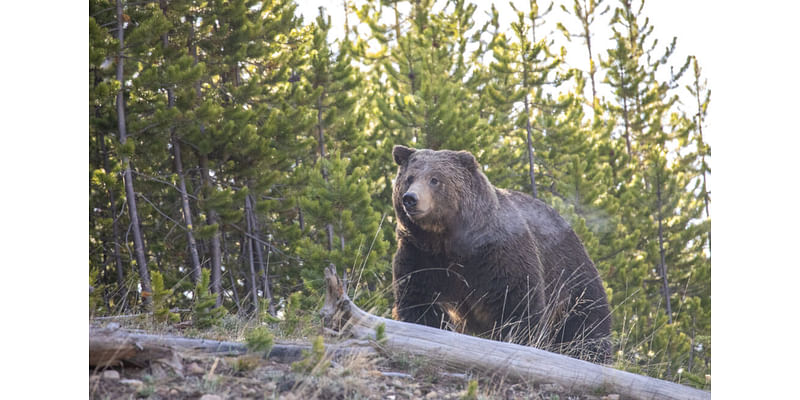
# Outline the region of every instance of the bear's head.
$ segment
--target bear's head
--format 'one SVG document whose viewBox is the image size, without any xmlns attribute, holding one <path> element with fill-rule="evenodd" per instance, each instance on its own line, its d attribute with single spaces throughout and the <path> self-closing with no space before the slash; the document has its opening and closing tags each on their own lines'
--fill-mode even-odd
<svg viewBox="0 0 800 400">
<path fill-rule="evenodd" d="M 406 226 L 415 226 L 425 231 L 440 233 L 453 226 L 462 211 L 476 199 L 475 181 L 484 181 L 485 179 L 474 156 L 470 152 L 445 150 L 437 151 L 422 149 L 418 150 L 399 145 L 393 147 L 393 157 L 398 166 L 398 173 L 394 183 L 393 202 L 396 214 L 401 223 Z"/>
</svg>

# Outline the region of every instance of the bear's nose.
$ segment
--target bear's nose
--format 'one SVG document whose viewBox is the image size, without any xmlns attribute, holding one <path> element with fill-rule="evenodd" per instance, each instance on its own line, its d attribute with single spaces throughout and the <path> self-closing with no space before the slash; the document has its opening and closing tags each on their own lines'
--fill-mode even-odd
<svg viewBox="0 0 800 400">
<path fill-rule="evenodd" d="M 418 197 L 416 193 L 412 192 L 408 192 L 404 194 L 402 199 L 404 207 L 409 208 L 413 208 L 417 205 L 418 199 Z"/>
</svg>

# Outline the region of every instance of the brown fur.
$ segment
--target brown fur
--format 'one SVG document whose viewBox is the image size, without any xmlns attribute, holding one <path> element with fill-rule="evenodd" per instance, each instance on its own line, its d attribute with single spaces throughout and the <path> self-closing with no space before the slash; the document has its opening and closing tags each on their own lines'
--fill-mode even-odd
<svg viewBox="0 0 800 400">
<path fill-rule="evenodd" d="M 393 260 L 395 306 L 393 312 L 396 319 L 486 336 L 532 345 L 586 359 L 605 362 L 609 354 L 610 312 L 605 291 L 598 273 L 575 233 L 557 213 L 541 201 L 522 193 L 495 188 L 481 171 L 476 159 L 468 152 L 417 150 L 395 145 L 393 156 L 399 167 L 393 193 L 393 204 L 396 212 L 398 249 Z M 407 194 L 415 195 L 416 205 L 404 206 L 402 197 Z"/>
</svg>

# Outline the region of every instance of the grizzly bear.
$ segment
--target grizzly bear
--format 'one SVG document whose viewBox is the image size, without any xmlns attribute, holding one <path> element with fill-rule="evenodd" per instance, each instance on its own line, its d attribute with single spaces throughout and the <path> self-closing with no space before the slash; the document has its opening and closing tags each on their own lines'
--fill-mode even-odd
<svg viewBox="0 0 800 400">
<path fill-rule="evenodd" d="M 458 331 L 541 348 L 596 362 L 607 362 L 610 351 L 610 309 L 599 273 L 573 229 L 554 210 L 541 201 L 523 193 L 497 188 L 492 185 L 471 153 L 463 151 L 416 149 L 398 145 L 393 148 L 393 158 L 399 167 L 393 190 L 393 203 L 397 220 L 396 232 L 398 248 L 393 259 L 394 319 Z"/>
</svg>

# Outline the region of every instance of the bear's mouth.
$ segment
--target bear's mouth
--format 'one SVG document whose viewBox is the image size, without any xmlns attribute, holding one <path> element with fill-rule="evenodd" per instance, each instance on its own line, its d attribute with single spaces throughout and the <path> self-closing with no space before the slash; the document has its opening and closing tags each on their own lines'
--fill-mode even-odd
<svg viewBox="0 0 800 400">
<path fill-rule="evenodd" d="M 403 206 L 404 211 L 409 218 L 413 220 L 418 220 L 423 217 L 426 213 L 425 210 L 421 210 L 417 208 L 413 208 L 411 209 L 404 207 Z"/>
<path fill-rule="evenodd" d="M 443 225 L 439 222 L 437 222 L 429 211 L 431 210 L 408 210 L 404 209 L 407 216 L 412 223 L 424 231 L 431 232 L 437 232 L 441 233 L 443 230 Z"/>
<path fill-rule="evenodd" d="M 403 208 L 407 216 L 413 219 L 413 218 L 422 214 L 422 211 L 421 211 L 417 209 L 413 209 L 409 210 L 408 208 L 404 207 Z"/>
</svg>

